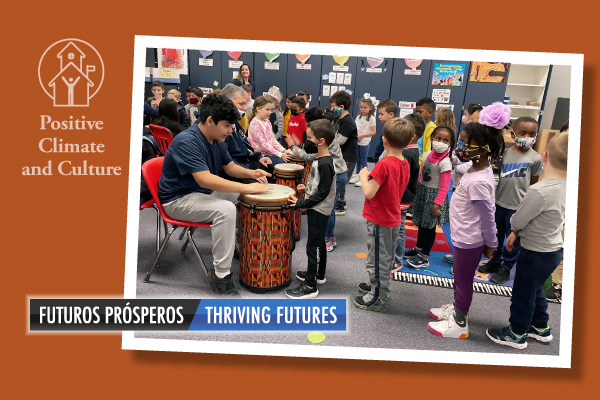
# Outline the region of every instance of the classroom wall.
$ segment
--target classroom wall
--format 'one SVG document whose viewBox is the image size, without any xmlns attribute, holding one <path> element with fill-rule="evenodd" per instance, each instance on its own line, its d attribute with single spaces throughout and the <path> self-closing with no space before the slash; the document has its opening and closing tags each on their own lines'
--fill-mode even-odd
<svg viewBox="0 0 600 400">
<path fill-rule="evenodd" d="M 556 108 L 558 98 L 570 98 L 571 76 L 571 67 L 569 66 L 554 65 L 552 69 L 552 73 L 546 99 L 546 103 L 540 127 L 540 131 L 544 129 L 551 129 L 553 119 Z"/>
<path fill-rule="evenodd" d="M 369 67 L 365 57 L 351 57 L 346 64 L 352 77 L 350 84 L 346 85 L 352 92 L 353 103 L 351 113 L 354 118 L 358 110 L 358 101 L 366 92 L 380 100 L 391 97 L 394 101 L 414 102 L 426 95 L 431 96 L 432 88 L 451 89 L 451 102 L 454 106 L 456 121 L 460 123 L 463 107 L 470 102 L 478 102 L 484 105 L 503 100 L 506 83 L 500 84 L 469 82 L 470 62 L 460 62 L 466 65 L 463 86 L 431 86 L 434 60 L 424 60 L 417 69 L 422 70 L 420 75 L 406 74 L 407 67 L 406 60 L 388 58 L 380 65 L 381 71 L 368 71 Z M 298 69 L 299 62 L 294 54 L 281 54 L 273 61 L 279 64 L 277 70 L 267 68 L 265 55 L 261 53 L 243 52 L 239 60 L 250 65 L 255 78 L 257 95 L 261 95 L 272 85 L 278 85 L 285 99 L 287 94 L 307 89 L 311 95 L 310 105 L 328 106 L 328 96 L 323 96 L 323 85 L 331 85 L 324 75 L 331 73 L 335 64 L 331 55 L 312 55 L 306 64 L 310 64 L 311 69 Z M 183 77 L 177 87 L 183 94 L 188 85 L 204 87 L 221 88 L 232 80 L 232 73 L 236 70 L 229 65 L 232 57 L 225 51 L 216 51 L 208 57 L 214 59 L 214 66 L 198 65 L 201 58 L 199 50 L 188 50 L 189 75 Z M 569 90 L 568 73 L 558 68 L 555 92 L 549 92 L 547 109 L 554 109 L 557 97 L 564 97 L 565 90 Z M 156 66 L 156 49 L 147 49 L 147 66 Z M 371 143 L 377 143 L 382 129 L 378 125 L 377 134 Z M 544 117 L 544 123 L 550 124 L 552 120 L 551 115 Z"/>
</svg>

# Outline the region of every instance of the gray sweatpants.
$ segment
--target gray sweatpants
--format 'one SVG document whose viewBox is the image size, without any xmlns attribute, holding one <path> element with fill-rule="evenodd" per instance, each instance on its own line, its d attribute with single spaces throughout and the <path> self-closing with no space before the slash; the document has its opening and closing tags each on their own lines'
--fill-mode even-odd
<svg viewBox="0 0 600 400">
<path fill-rule="evenodd" d="M 240 193 L 225 193 L 216 191 L 209 195 L 197 192 L 186 195 L 163 206 L 166 213 L 172 218 L 184 221 L 195 222 L 211 222 L 212 249 L 214 269 L 217 274 L 229 274 L 235 246 L 236 230 L 236 221 L 237 213 L 235 203 L 236 205 Z"/>
<path fill-rule="evenodd" d="M 367 247 L 368 251 L 366 267 L 371 287 L 371 292 L 363 297 L 367 306 L 374 304 L 379 297 L 384 306 L 386 305 L 390 292 L 390 275 L 393 268 L 396 244 L 399 232 L 400 226 L 392 227 L 384 227 L 373 223 L 367 220 Z"/>
</svg>

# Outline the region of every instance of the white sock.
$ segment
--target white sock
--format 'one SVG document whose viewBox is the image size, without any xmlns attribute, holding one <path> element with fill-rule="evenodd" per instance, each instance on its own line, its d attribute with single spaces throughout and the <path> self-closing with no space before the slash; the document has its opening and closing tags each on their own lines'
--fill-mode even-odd
<svg viewBox="0 0 600 400">
<path fill-rule="evenodd" d="M 222 279 L 226 277 L 226 276 L 230 274 L 228 273 L 215 270 L 215 274 L 218 278 Z"/>
</svg>

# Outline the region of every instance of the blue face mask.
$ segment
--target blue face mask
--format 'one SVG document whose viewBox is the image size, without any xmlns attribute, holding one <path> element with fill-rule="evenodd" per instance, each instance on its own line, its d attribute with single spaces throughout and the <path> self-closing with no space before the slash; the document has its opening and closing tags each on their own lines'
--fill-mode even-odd
<svg viewBox="0 0 600 400">
<path fill-rule="evenodd" d="M 335 108 L 334 111 L 337 117 L 340 117 L 342 112 L 341 108 Z"/>
</svg>

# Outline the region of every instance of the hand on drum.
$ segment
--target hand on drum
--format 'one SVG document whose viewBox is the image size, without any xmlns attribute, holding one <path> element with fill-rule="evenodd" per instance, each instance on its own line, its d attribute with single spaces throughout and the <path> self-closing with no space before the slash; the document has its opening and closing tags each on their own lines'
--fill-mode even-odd
<svg viewBox="0 0 600 400">
<path fill-rule="evenodd" d="M 272 164 L 272 162 L 270 158 L 266 157 L 263 157 L 259 159 L 259 163 L 265 167 L 267 167 Z"/>
<path fill-rule="evenodd" d="M 282 154 L 281 159 L 286 162 L 288 162 L 291 157 L 291 155 L 289 153 L 285 152 L 283 153 Z"/>
<path fill-rule="evenodd" d="M 262 193 L 267 191 L 272 190 L 272 188 L 266 185 L 259 183 L 254 183 L 250 184 L 247 184 L 245 188 L 244 193 L 248 194 L 257 193 Z"/>
<path fill-rule="evenodd" d="M 289 202 L 291 206 L 295 207 L 296 203 L 298 200 L 296 196 L 292 195 L 290 195 L 288 201 Z"/>
<path fill-rule="evenodd" d="M 252 174 L 253 174 L 252 178 L 257 180 L 258 182 L 263 183 L 267 183 L 267 178 L 265 177 L 269 177 L 272 175 L 271 174 L 265 171 L 261 170 L 252 170 Z"/>
<path fill-rule="evenodd" d="M 306 186 L 303 184 L 298 184 L 296 188 L 297 191 L 301 193 L 304 193 L 306 190 Z"/>
</svg>

